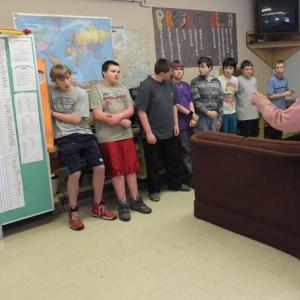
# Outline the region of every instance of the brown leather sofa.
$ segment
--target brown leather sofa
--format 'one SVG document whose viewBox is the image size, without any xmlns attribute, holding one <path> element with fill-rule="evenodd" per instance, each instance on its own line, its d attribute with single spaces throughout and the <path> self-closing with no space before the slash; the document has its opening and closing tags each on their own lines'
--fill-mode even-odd
<svg viewBox="0 0 300 300">
<path fill-rule="evenodd" d="M 279 141 L 256 138 L 247 138 L 235 135 L 213 132 L 205 132 L 192 136 L 192 156 L 195 191 L 194 213 L 197 217 L 222 227 L 272 246 L 300 258 L 300 142 L 290 141 Z"/>
</svg>

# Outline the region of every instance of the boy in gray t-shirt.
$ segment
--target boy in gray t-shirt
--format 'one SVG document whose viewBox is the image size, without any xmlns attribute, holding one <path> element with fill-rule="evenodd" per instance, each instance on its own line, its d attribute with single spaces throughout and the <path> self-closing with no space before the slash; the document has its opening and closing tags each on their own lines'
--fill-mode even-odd
<svg viewBox="0 0 300 300">
<path fill-rule="evenodd" d="M 102 197 L 104 181 L 104 163 L 100 152 L 91 130 L 87 122 L 89 115 L 89 108 L 88 95 L 83 89 L 73 86 L 71 82 L 71 70 L 67 67 L 58 63 L 52 67 L 50 73 L 51 79 L 56 85 L 49 87 L 49 92 L 53 121 L 55 132 L 55 140 L 62 158 L 65 164 L 69 174 L 67 185 L 70 206 L 69 217 L 69 226 L 75 230 L 80 230 L 85 227 L 80 217 L 77 205 L 77 200 L 79 188 L 79 180 L 81 173 L 80 159 L 83 154 L 86 161 L 93 169 L 93 178 L 94 200 L 92 211 L 93 216 L 105 219 L 114 219 L 118 216 L 113 212 L 109 211 L 103 204 Z"/>
<path fill-rule="evenodd" d="M 159 59 L 156 63 L 154 68 L 155 74 L 145 79 L 139 87 L 137 97 L 135 102 L 141 124 L 141 126 L 146 162 L 148 181 L 149 198 L 153 201 L 160 201 L 160 196 L 161 184 L 159 174 L 160 161 L 163 162 L 166 171 L 168 188 L 172 190 L 181 191 L 190 191 L 190 189 L 184 182 L 185 180 L 183 170 L 183 166 L 179 155 L 179 143 L 177 137 L 179 133 L 177 108 L 178 98 L 175 86 L 170 80 L 171 72 L 171 65 L 169 61 L 165 59 Z"/>
<path fill-rule="evenodd" d="M 139 164 L 131 128 L 130 116 L 134 113 L 132 100 L 126 87 L 118 82 L 120 78 L 120 68 L 119 63 L 109 60 L 103 63 L 102 68 L 103 81 L 93 87 L 90 94 L 90 104 L 94 119 L 97 139 L 102 151 L 106 166 L 106 174 L 107 178 L 111 179 L 119 204 L 118 209 L 119 219 L 123 221 L 128 221 L 131 219 L 130 208 L 144 214 L 149 214 L 152 210 L 144 202 L 138 191 L 137 179 L 136 174 L 139 169 Z M 127 182 L 130 198 L 127 200 L 125 184 Z"/>
<path fill-rule="evenodd" d="M 256 79 L 253 75 L 253 66 L 252 62 L 248 60 L 244 60 L 241 64 L 241 68 L 242 74 L 238 77 L 238 81 L 239 89 L 237 93 L 237 100 L 236 107 L 238 120 L 238 124 L 239 134 L 243 136 L 250 137 L 257 137 L 259 133 L 259 113 L 257 107 L 251 104 L 251 96 L 253 92 L 257 91 L 257 83 Z"/>
</svg>

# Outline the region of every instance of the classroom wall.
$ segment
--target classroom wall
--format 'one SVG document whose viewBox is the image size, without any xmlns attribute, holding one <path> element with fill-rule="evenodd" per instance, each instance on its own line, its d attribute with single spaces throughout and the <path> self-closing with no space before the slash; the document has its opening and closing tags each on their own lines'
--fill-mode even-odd
<svg viewBox="0 0 300 300">
<path fill-rule="evenodd" d="M 286 67 L 287 67 L 286 71 L 286 75 L 288 79 L 290 89 L 291 88 L 293 87 L 296 88 L 296 94 L 294 95 L 300 95 L 300 80 L 299 76 L 300 70 L 300 52 L 298 49 L 298 52 L 297 52 L 289 58 L 286 62 Z"/>
<path fill-rule="evenodd" d="M 113 25 L 123 25 L 128 28 L 142 28 L 149 30 L 150 46 L 150 55 L 152 66 L 156 60 L 151 8 L 145 7 L 141 7 L 139 3 L 108 0 L 54 0 L 48 1 L 38 0 L 9 0 L 0 0 L 0 28 L 13 28 L 12 12 L 44 14 L 56 14 L 84 16 L 98 16 L 111 17 Z M 265 91 L 267 80 L 270 74 L 270 68 L 246 47 L 246 30 L 254 31 L 255 27 L 254 4 L 255 0 L 242 1 L 238 0 L 225 0 L 221 1 L 217 0 L 204 1 L 194 0 L 148 0 L 147 2 L 156 7 L 171 7 L 176 8 L 206 10 L 230 12 L 236 13 L 237 21 L 238 57 L 239 62 L 246 58 L 253 61 L 255 69 L 255 75 L 258 80 L 258 87 L 261 91 Z M 185 80 L 189 81 L 198 74 L 197 68 L 187 68 L 185 74 Z"/>
</svg>

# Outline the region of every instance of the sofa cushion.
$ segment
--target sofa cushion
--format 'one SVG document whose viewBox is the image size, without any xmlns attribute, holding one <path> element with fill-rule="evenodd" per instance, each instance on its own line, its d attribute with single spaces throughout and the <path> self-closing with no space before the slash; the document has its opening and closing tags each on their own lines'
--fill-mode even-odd
<svg viewBox="0 0 300 300">
<path fill-rule="evenodd" d="M 240 145 L 243 141 L 245 138 L 246 137 L 236 135 L 234 134 L 230 134 L 213 131 L 205 131 L 207 132 L 202 132 L 194 135 L 193 137 L 195 140 L 199 139 L 212 141 L 224 143 Z"/>
<path fill-rule="evenodd" d="M 288 154 L 300 154 L 300 143 L 295 141 L 294 141 L 272 140 L 268 139 L 249 137 L 243 140 L 241 144 L 243 146 L 259 149 L 269 150 Z"/>
</svg>

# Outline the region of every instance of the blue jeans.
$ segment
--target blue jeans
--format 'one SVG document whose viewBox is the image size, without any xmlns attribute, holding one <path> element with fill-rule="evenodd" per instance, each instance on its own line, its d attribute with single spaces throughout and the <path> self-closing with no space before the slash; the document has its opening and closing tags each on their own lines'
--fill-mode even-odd
<svg viewBox="0 0 300 300">
<path fill-rule="evenodd" d="M 198 117 L 200 117 L 197 125 L 194 129 L 194 133 L 197 133 L 205 131 L 216 131 L 216 123 L 217 119 L 212 119 L 209 117 L 205 115 L 201 115 Z"/>
<path fill-rule="evenodd" d="M 237 118 L 236 113 L 231 113 L 233 114 L 224 114 L 222 118 L 222 125 L 220 131 L 225 133 L 229 133 L 236 134 L 237 124 Z"/>
</svg>

